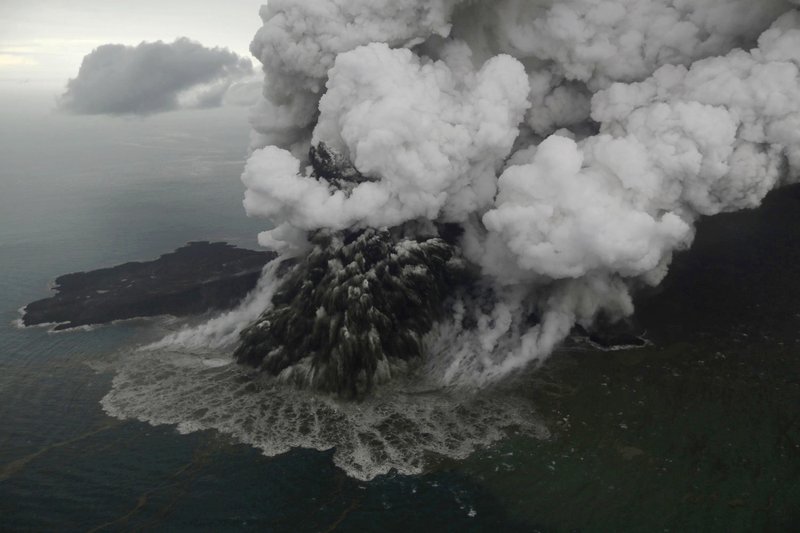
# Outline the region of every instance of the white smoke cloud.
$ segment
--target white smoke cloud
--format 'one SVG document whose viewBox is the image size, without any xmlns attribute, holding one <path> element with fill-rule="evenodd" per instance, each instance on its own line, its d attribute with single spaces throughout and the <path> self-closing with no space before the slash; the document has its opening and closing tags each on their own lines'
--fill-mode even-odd
<svg viewBox="0 0 800 533">
<path fill-rule="evenodd" d="M 313 143 L 322 141 L 349 157 L 363 174 L 380 180 L 359 184 L 350 194 L 332 190 L 326 182 L 300 174 L 300 163 L 288 152 L 270 146 L 253 154 L 243 176 L 248 189 L 245 205 L 250 214 L 276 218 L 302 229 L 334 228 L 341 229 L 362 225 L 377 227 L 393 226 L 418 218 L 460 221 L 491 204 L 496 191 L 496 171 L 511 149 L 527 105 L 528 83 L 523 66 L 510 56 L 498 56 L 487 62 L 478 72 L 461 72 L 446 61 L 422 61 L 408 49 L 393 50 L 382 44 L 372 44 L 340 55 L 331 71 L 327 91 L 319 105 L 320 115 L 313 136 Z M 468 54 L 467 47 L 459 47 L 454 56 Z"/>
<path fill-rule="evenodd" d="M 500 0 L 492 2 L 466 2 L 454 28 L 454 34 L 471 42 L 489 54 L 508 53 L 523 59 L 533 59 L 552 68 L 555 74 L 565 79 L 586 82 L 593 91 L 619 81 L 628 82 L 641 80 L 663 65 L 689 64 L 701 58 L 724 54 L 738 46 L 749 46 L 779 16 L 789 10 L 786 0 L 764 0 L 757 2 L 746 0 L 548 0 L 533 2 L 525 0 Z"/>
<path fill-rule="evenodd" d="M 491 238 L 500 238 L 516 258 L 520 269 L 556 279 L 577 278 L 601 269 L 631 276 L 647 273 L 657 267 L 665 253 L 686 242 L 691 237 L 691 229 L 680 217 L 670 212 L 660 215 L 651 214 L 633 204 L 620 178 L 592 169 L 582 169 L 585 162 L 578 145 L 570 139 L 554 136 L 544 141 L 538 148 L 530 164 L 510 167 L 500 177 L 496 207 L 484 215 L 483 222 Z M 623 152 L 627 147 L 617 145 L 610 139 L 604 148 L 614 154 L 611 163 L 642 154 Z M 636 170 L 637 159 L 625 159 L 625 169 Z"/>
<path fill-rule="evenodd" d="M 546 0 L 533 2 L 526 0 L 465 2 L 455 14 L 453 35 L 468 42 L 477 55 L 485 59 L 499 53 L 508 53 L 531 65 L 531 110 L 526 121 L 538 134 L 549 134 L 559 127 L 576 125 L 588 118 L 587 94 L 608 87 L 611 83 L 641 81 L 663 65 L 688 65 L 701 58 L 725 54 L 736 46 L 748 48 L 773 20 L 790 8 L 786 0 L 765 0 L 757 2 L 746 0 Z"/>
<path fill-rule="evenodd" d="M 251 53 L 262 62 L 266 74 L 263 99 L 251 123 L 255 131 L 253 147 L 262 147 L 272 144 L 288 147 L 309 135 L 329 70 L 339 54 L 373 42 L 386 43 L 393 47 L 406 47 L 421 43 L 432 35 L 447 35 L 450 30 L 450 17 L 453 7 L 459 0 L 312 0 L 300 2 L 292 0 L 271 0 L 260 12 L 264 25 L 257 33 L 251 45 Z"/>
<path fill-rule="evenodd" d="M 490 380 L 548 355 L 577 322 L 588 326 L 600 313 L 615 319 L 633 313 L 629 287 L 643 283 L 658 284 L 665 275 L 674 252 L 690 246 L 697 217 L 757 206 L 769 190 L 800 175 L 800 16 L 788 0 L 623 0 L 378 2 L 331 0 L 304 2 L 272 1 L 262 12 L 264 26 L 251 46 L 266 68 L 265 98 L 254 115 L 256 149 L 243 175 L 248 213 L 270 218 L 278 228 L 261 236 L 262 243 L 279 249 L 298 245 L 305 230 L 323 228 L 387 227 L 420 218 L 461 223 L 466 231 L 461 243 L 465 256 L 480 267 L 499 297 L 493 312 L 478 311 L 476 331 L 460 331 L 457 319 L 439 329 L 465 341 L 442 343 L 443 380 L 459 383 L 467 374 Z M 347 156 L 361 173 L 374 179 L 345 192 L 313 177 L 304 166 L 309 145 L 322 141 Z M 532 327 L 525 318 L 533 308 L 542 319 Z"/>
<path fill-rule="evenodd" d="M 65 92 L 59 100 L 59 108 L 78 114 L 144 115 L 184 108 L 216 107 L 221 105 L 232 83 L 252 75 L 252 64 L 249 60 L 225 49 L 205 47 L 186 38 L 180 38 L 172 43 L 156 42 L 143 42 L 136 46 L 109 44 L 98 47 L 84 58 L 77 77 L 69 81 Z"/>
<path fill-rule="evenodd" d="M 482 218 L 491 238 L 500 238 L 516 258 L 519 267 L 557 279 L 579 277 L 598 270 L 632 277 L 652 272 L 673 249 L 687 245 L 692 238 L 690 224 L 697 216 L 757 206 L 782 175 L 786 161 L 795 163 L 800 140 L 800 72 L 800 28 L 796 12 L 777 20 L 775 27 L 762 35 L 758 48 L 749 53 L 738 50 L 726 56 L 699 61 L 690 68 L 666 65 L 640 84 L 616 84 L 594 95 L 592 117 L 601 124 L 601 134 L 577 143 L 554 135 L 539 145 L 529 164 L 509 167 L 500 178 L 496 207 Z M 789 170 L 794 176 L 799 168 L 790 163 Z"/>
</svg>

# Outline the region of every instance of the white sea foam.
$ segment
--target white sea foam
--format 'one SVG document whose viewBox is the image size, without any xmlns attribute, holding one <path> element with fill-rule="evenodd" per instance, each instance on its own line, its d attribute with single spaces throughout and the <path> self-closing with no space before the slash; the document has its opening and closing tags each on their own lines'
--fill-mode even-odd
<svg viewBox="0 0 800 533">
<path fill-rule="evenodd" d="M 15 328 L 22 329 L 49 329 L 48 333 L 59 333 L 67 331 L 71 330 L 55 330 L 56 327 L 66 322 L 50 322 L 37 324 L 27 325 L 24 323 L 23 318 L 19 318 L 10 322 Z"/>
<path fill-rule="evenodd" d="M 11 325 L 15 328 L 19 329 L 23 329 L 37 327 L 54 327 L 58 325 L 58 323 L 50 323 L 31 325 L 29 326 L 24 323 L 24 319 L 26 312 L 27 305 L 17 308 L 17 312 L 19 316 L 17 319 L 11 321 Z"/>
<path fill-rule="evenodd" d="M 22 311 L 23 307 L 20 311 L 20 317 L 17 318 L 11 321 L 10 324 L 13 328 L 18 329 L 26 329 L 27 326 L 25 325 L 23 320 L 24 318 L 24 314 Z"/>
<path fill-rule="evenodd" d="M 599 351 L 610 352 L 619 351 L 640 349 L 645 347 L 652 346 L 652 342 L 647 339 L 642 339 L 642 344 L 624 344 L 609 346 L 604 346 L 596 342 L 588 341 L 587 342 L 592 348 Z"/>
<path fill-rule="evenodd" d="M 57 326 L 67 322 L 51 324 L 42 324 L 42 326 L 52 326 L 47 332 L 49 334 L 60 334 L 76 332 L 87 332 L 92 331 L 103 326 L 100 324 L 93 324 L 83 325 L 72 327 L 65 329 L 56 329 Z"/>
<path fill-rule="evenodd" d="M 101 401 L 104 410 L 115 418 L 140 420 L 154 425 L 173 424 L 181 434 L 213 429 L 259 449 L 266 455 L 275 456 L 296 448 L 323 450 L 335 449 L 334 463 L 351 476 L 365 481 L 394 470 L 403 474 L 422 473 L 434 455 L 462 458 L 505 437 L 511 431 L 546 439 L 548 433 L 527 401 L 497 392 L 467 393 L 462 390 L 443 389 L 418 375 L 392 382 L 362 403 L 342 402 L 327 396 L 294 388 L 235 364 L 215 364 L 232 360 L 222 353 L 198 355 L 185 351 L 171 351 L 148 348 L 124 355 L 109 393 Z"/>
</svg>

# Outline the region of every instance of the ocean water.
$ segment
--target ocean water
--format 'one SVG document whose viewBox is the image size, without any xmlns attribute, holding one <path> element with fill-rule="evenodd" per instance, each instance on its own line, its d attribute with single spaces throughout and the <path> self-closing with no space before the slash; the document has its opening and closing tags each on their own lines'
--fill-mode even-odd
<svg viewBox="0 0 800 533">
<path fill-rule="evenodd" d="M 640 296 L 636 320 L 653 344 L 644 349 L 601 352 L 573 343 L 556 353 L 543 368 L 518 375 L 496 389 L 475 394 L 440 390 L 420 378 L 391 385 L 366 404 L 341 405 L 327 398 L 282 389 L 229 363 L 227 352 L 179 343 L 148 350 L 138 349 L 186 326 L 176 320 L 130 321 L 84 331 L 51 334 L 44 328 L 15 328 L 19 307 L 48 294 L 48 283 L 60 274 L 156 257 L 191 240 L 223 240 L 252 248 L 263 223 L 243 216 L 239 178 L 248 134 L 245 110 L 170 114 L 145 120 L 60 117 L 35 109 L 2 109 L 0 119 L 15 127 L 0 130 L 0 451 L 0 529 L 14 531 L 488 531 L 792 531 L 800 522 L 800 281 L 800 192 L 790 188 L 770 198 L 765 209 L 711 219 L 701 224 L 696 250 L 678 257 L 663 288 Z"/>
</svg>

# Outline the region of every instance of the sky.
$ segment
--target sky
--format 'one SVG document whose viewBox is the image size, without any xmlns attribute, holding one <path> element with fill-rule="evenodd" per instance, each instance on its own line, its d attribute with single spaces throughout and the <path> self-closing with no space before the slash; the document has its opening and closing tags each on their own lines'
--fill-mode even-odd
<svg viewBox="0 0 800 533">
<path fill-rule="evenodd" d="M 209 47 L 225 47 L 244 57 L 250 57 L 248 49 L 250 41 L 261 24 L 258 13 L 262 0 L 229 0 L 199 3 L 192 0 L 140 0 L 134 3 L 120 0 L 1 0 L 0 5 L 0 99 L 14 98 L 31 90 L 58 93 L 70 78 L 76 76 L 83 57 L 99 46 L 108 43 L 136 45 L 143 41 L 173 41 L 179 37 L 187 37 Z"/>
</svg>

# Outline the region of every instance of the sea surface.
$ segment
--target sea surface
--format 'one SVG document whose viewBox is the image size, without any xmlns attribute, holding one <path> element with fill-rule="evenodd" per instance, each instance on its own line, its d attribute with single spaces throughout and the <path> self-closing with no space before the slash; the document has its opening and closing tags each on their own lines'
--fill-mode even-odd
<svg viewBox="0 0 800 533">
<path fill-rule="evenodd" d="M 244 217 L 240 177 L 248 136 L 244 109 L 167 114 L 145 120 L 63 117 L 38 109 L 2 109 L 0 119 L 15 127 L 0 129 L 0 529 L 6 531 L 685 531 L 793 531 L 800 523 L 800 193 L 792 187 L 770 197 L 764 209 L 703 221 L 695 250 L 678 256 L 664 287 L 640 295 L 636 324 L 653 343 L 644 349 L 603 352 L 576 342 L 569 343 L 538 370 L 520 374 L 496 389 L 467 397 L 403 383 L 362 406 L 342 406 L 324 398 L 277 390 L 227 363 L 224 353 L 176 347 L 146 352 L 137 349 L 185 327 L 177 320 L 139 320 L 65 333 L 15 327 L 19 307 L 49 294 L 48 284 L 59 274 L 154 258 L 192 240 L 221 240 L 252 248 L 266 222 Z"/>
</svg>

